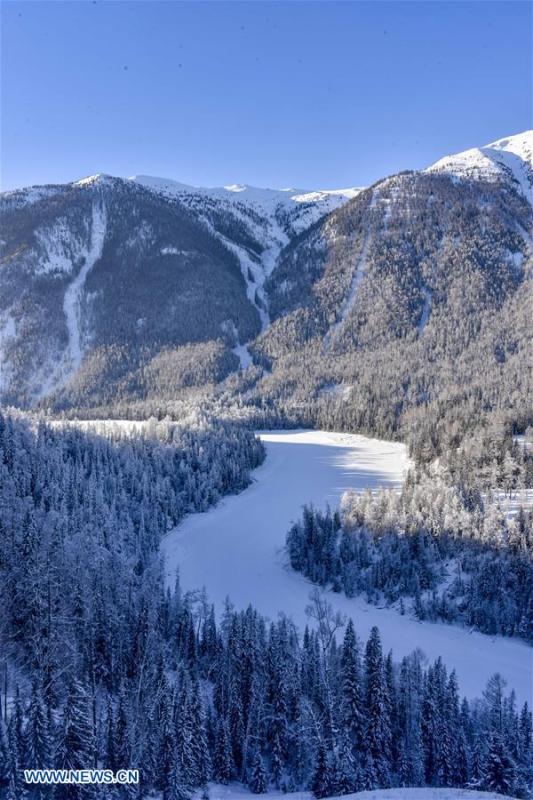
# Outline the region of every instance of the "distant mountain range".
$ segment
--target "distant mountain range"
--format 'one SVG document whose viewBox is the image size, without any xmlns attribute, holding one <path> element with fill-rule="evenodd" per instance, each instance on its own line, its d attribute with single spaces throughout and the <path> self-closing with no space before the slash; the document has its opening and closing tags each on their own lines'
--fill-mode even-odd
<svg viewBox="0 0 533 800">
<path fill-rule="evenodd" d="M 489 404 L 500 402 L 518 370 L 515 361 L 528 357 L 532 250 L 533 131 L 442 159 L 424 171 L 395 174 L 370 187 L 327 191 L 271 190 L 238 185 L 212 189 L 195 188 L 169 180 L 144 176 L 125 179 L 99 174 L 70 184 L 33 187 L 0 194 L 0 400 L 11 405 L 106 410 L 125 403 L 164 403 L 194 395 L 238 398 L 240 403 L 343 416 L 341 422 L 391 432 L 417 406 L 441 402 L 459 379 L 490 393 Z"/>
</svg>

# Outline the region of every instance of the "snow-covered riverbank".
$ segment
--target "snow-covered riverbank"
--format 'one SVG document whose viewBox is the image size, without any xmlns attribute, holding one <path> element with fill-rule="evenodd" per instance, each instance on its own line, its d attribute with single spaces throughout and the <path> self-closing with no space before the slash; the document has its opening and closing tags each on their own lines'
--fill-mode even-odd
<svg viewBox="0 0 533 800">
<path fill-rule="evenodd" d="M 503 795 L 487 792 L 448 788 L 397 788 L 391 789 L 358 792 L 342 796 L 342 800 L 503 800 Z M 255 800 L 258 796 L 242 785 L 234 784 L 227 785 L 215 784 L 209 784 L 209 795 L 211 800 Z M 269 791 L 268 793 L 260 796 L 267 800 L 314 800 L 314 796 L 309 792 L 298 792 L 282 794 L 281 792 Z M 327 800 L 337 800 L 337 798 L 330 798 Z"/>
<path fill-rule="evenodd" d="M 311 586 L 304 578 L 287 567 L 284 549 L 286 533 L 292 521 L 299 518 L 303 504 L 312 502 L 315 506 L 336 505 L 344 490 L 383 486 L 400 486 L 408 464 L 406 450 L 402 444 L 386 442 L 355 435 L 310 431 L 275 431 L 261 434 L 268 451 L 265 463 L 255 471 L 253 485 L 239 495 L 229 497 L 207 513 L 192 515 L 163 539 L 162 547 L 166 558 L 167 579 L 172 583 L 178 564 L 184 589 L 205 588 L 219 611 L 228 595 L 238 609 L 252 604 L 273 619 L 280 613 L 289 614 L 300 627 L 307 622 L 305 611 Z M 329 601 L 338 609 L 352 617 L 361 636 L 366 637 L 374 624 L 380 627 L 385 649 L 392 648 L 398 658 L 419 646 L 431 660 L 441 655 L 449 667 L 457 670 L 462 691 L 469 696 L 479 696 L 491 674 L 499 671 L 516 691 L 519 702 L 531 701 L 533 690 L 533 650 L 522 642 L 501 637 L 490 637 L 455 626 L 419 622 L 392 609 L 371 607 L 361 599 L 351 599 L 330 592 Z"/>
</svg>

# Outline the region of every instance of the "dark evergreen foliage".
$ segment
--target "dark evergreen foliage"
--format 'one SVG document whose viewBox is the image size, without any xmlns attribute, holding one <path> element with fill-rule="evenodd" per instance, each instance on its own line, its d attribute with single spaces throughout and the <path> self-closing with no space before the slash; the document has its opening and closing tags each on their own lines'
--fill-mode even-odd
<svg viewBox="0 0 533 800">
<path fill-rule="evenodd" d="M 368 493 L 362 496 L 348 494 L 344 497 L 342 515 L 305 508 L 301 521 L 294 524 L 287 534 L 287 549 L 292 567 L 316 583 L 353 596 L 363 594 L 370 603 L 385 600 L 405 611 L 405 599 L 418 618 L 464 624 L 490 634 L 500 633 L 533 641 L 533 523 L 531 514 L 522 511 L 513 518 L 507 518 L 496 503 L 472 494 L 467 495 L 435 478 L 408 480 L 401 495 L 391 492 Z"/>
<path fill-rule="evenodd" d="M 360 643 L 350 622 L 340 644 L 335 635 L 344 626 L 318 594 L 312 597 L 310 626 L 301 636 L 288 618 L 269 624 L 253 608 L 236 612 L 228 602 L 219 624 L 204 594 L 165 590 L 157 546 L 161 535 L 189 510 L 206 508 L 223 494 L 246 486 L 249 470 L 261 460 L 262 448 L 246 429 L 200 419 L 193 428 L 150 424 L 141 438 L 107 438 L 75 429 L 55 429 L 0 415 L 0 561 L 3 614 L 0 631 L 9 700 L 0 704 L 0 798 L 36 800 L 46 796 L 40 788 L 26 792 L 21 770 L 38 766 L 140 768 L 142 787 L 120 790 L 120 797 L 142 797 L 154 789 L 167 800 L 186 800 L 210 780 L 247 782 L 257 794 L 269 788 L 313 790 L 318 797 L 368 788 L 407 785 L 491 786 L 513 796 L 526 796 L 533 784 L 531 714 L 527 706 L 519 710 L 497 675 L 491 680 L 482 699 L 461 703 L 455 677 L 440 660 L 428 666 L 418 652 L 397 663 L 383 653 L 378 629 L 373 629 L 367 644 Z M 303 528 L 320 544 L 319 518 L 326 533 L 325 570 L 335 563 L 341 517 L 305 512 Z M 81 798 L 80 788 L 56 787 L 54 799 Z"/>
</svg>

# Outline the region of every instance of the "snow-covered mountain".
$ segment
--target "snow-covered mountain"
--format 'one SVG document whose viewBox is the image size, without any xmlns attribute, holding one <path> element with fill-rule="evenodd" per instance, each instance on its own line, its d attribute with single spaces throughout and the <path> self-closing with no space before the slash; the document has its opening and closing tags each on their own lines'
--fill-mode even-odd
<svg viewBox="0 0 533 800">
<path fill-rule="evenodd" d="M 286 242 L 287 235 L 300 233 L 324 215 L 339 207 L 362 191 L 362 187 L 327 190 L 306 190 L 290 188 L 280 190 L 256 187 L 243 184 L 234 184 L 221 187 L 209 188 L 195 187 L 171 180 L 149 176 L 139 175 L 129 179 L 155 192 L 171 198 L 177 198 L 196 209 L 199 199 L 207 199 L 222 203 L 242 214 L 257 215 L 271 226 L 270 234 Z"/>
<path fill-rule="evenodd" d="M 287 370 L 290 357 L 300 361 L 312 343 L 317 385 L 311 390 L 325 397 L 321 387 L 343 383 L 346 370 L 361 362 L 361 349 L 381 347 L 394 340 L 425 340 L 445 330 L 454 318 L 446 345 L 478 327 L 480 308 L 493 313 L 513 291 L 521 291 L 529 269 L 531 205 L 523 202 L 531 187 L 533 134 L 528 131 L 440 161 L 425 171 L 396 174 L 370 187 L 332 190 L 264 189 L 242 185 L 203 189 L 161 178 L 138 176 L 126 179 L 100 174 L 62 185 L 37 186 L 1 194 L 2 233 L 0 243 L 0 399 L 27 407 L 52 396 L 72 406 L 114 401 L 118 398 L 169 398 L 198 385 L 215 384 L 254 361 L 272 376 L 255 390 L 276 397 L 290 391 L 277 385 L 277 362 Z M 300 376 L 292 382 L 292 395 L 305 402 L 310 389 Z M 452 283 L 471 279 L 468 290 L 480 293 L 466 304 L 466 292 Z M 348 367 L 340 367 L 340 354 L 349 359 Z M 330 397 L 349 397 L 344 389 Z M 335 363 L 343 375 L 331 373 Z"/>
<path fill-rule="evenodd" d="M 511 179 L 533 205 L 533 129 L 512 136 L 500 139 L 480 148 L 473 148 L 454 155 L 446 156 L 427 168 L 426 172 L 440 172 L 459 178 L 493 181 Z"/>
<path fill-rule="evenodd" d="M 121 347 L 120 360 L 127 364 L 132 350 L 181 346 L 189 343 L 222 340 L 229 350 L 219 377 L 232 367 L 251 363 L 246 344 L 270 324 L 269 304 L 264 288 L 283 247 L 324 216 L 358 194 L 358 189 L 308 192 L 283 191 L 237 186 L 215 189 L 201 189 L 155 178 L 122 179 L 100 173 L 65 185 L 34 187 L 3 193 L 0 198 L 4 234 L 0 244 L 0 393 L 11 402 L 31 404 L 66 385 L 77 373 L 86 355 L 93 359 L 105 349 Z"/>
<path fill-rule="evenodd" d="M 265 282 L 274 268 L 281 251 L 296 236 L 306 230 L 327 214 L 337 209 L 364 190 L 360 187 L 356 188 L 311 191 L 291 188 L 279 190 L 236 184 L 212 188 L 195 187 L 163 178 L 140 175 L 129 179 L 161 196 L 180 202 L 206 223 L 210 229 L 238 258 L 247 287 L 248 298 L 257 308 L 261 321 L 261 327 L 264 331 L 270 323 L 268 300 L 264 288 Z M 245 227 L 254 240 L 260 244 L 262 251 L 258 254 L 233 240 L 218 229 L 214 217 L 221 212 L 230 215 Z M 238 348 L 244 365 L 250 362 L 246 352 Z"/>
</svg>

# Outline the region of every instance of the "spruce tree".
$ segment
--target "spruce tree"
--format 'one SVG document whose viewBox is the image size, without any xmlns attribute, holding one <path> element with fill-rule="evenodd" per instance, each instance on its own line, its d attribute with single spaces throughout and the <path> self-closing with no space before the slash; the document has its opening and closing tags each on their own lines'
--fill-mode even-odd
<svg viewBox="0 0 533 800">
<path fill-rule="evenodd" d="M 251 760 L 251 766 L 249 772 L 249 789 L 255 794 L 264 794 L 267 790 L 267 780 L 266 773 L 262 757 L 258 748 L 256 748 L 253 753 Z"/>
<path fill-rule="evenodd" d="M 71 677 L 69 691 L 63 710 L 62 724 L 60 732 L 58 759 L 61 768 L 74 770 L 91 768 L 95 766 L 95 740 L 92 719 L 92 711 L 88 693 L 80 680 Z M 84 797 L 91 798 L 97 796 L 98 790 L 96 786 L 86 786 L 68 785 L 63 787 L 66 800 Z"/>
<path fill-rule="evenodd" d="M 341 735 L 336 762 L 336 768 L 334 792 L 339 795 L 349 794 L 358 790 L 358 782 L 356 762 L 353 753 L 353 744 L 347 731 L 343 731 Z"/>
<path fill-rule="evenodd" d="M 316 798 L 324 798 L 331 794 L 331 774 L 329 761 L 325 745 L 321 742 L 317 749 L 311 784 L 310 788 Z"/>
<path fill-rule="evenodd" d="M 27 722 L 24 737 L 25 764 L 28 768 L 37 769 L 43 769 L 50 768 L 51 764 L 50 740 L 48 726 L 48 719 L 41 692 L 38 686 L 34 681 L 29 707 L 27 714 Z"/>
<path fill-rule="evenodd" d="M 364 724 L 362 689 L 362 680 L 360 659 L 353 621 L 350 619 L 346 628 L 342 650 L 341 673 L 341 716 L 343 729 L 347 732 L 353 747 L 358 749 L 361 743 Z"/>
<path fill-rule="evenodd" d="M 216 746 L 213 763 L 213 773 L 216 781 L 223 784 L 229 783 L 232 777 L 233 767 L 230 740 L 226 721 L 221 721 L 218 728 L 216 740 Z"/>
<path fill-rule="evenodd" d="M 190 800 L 191 796 L 190 792 L 183 774 L 180 762 L 177 760 L 172 770 L 168 784 L 163 796 L 164 800 Z"/>
<path fill-rule="evenodd" d="M 1 714 L 0 715 L 0 789 L 6 790 L 9 783 L 10 775 L 10 754 L 7 734 Z"/>
<path fill-rule="evenodd" d="M 516 764 L 509 754 L 506 748 L 501 735 L 495 732 L 491 739 L 485 761 L 483 765 L 481 781 L 481 788 L 490 791 L 497 792 L 508 795 L 513 794 L 517 777 L 517 773 Z"/>
<path fill-rule="evenodd" d="M 365 691 L 367 720 L 365 735 L 365 752 L 371 756 L 378 785 L 383 788 L 389 785 L 390 779 L 391 730 L 390 723 L 389 703 L 380 636 L 377 628 L 373 627 L 365 650 Z"/>
</svg>

